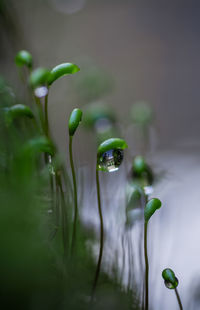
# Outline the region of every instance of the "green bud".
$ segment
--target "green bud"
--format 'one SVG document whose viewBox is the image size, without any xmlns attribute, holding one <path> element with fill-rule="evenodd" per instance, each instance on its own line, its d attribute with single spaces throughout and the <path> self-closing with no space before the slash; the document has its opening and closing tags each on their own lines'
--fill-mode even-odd
<svg viewBox="0 0 200 310">
<path fill-rule="evenodd" d="M 140 175 L 141 174 L 146 171 L 147 167 L 147 165 L 145 161 L 144 157 L 140 156 L 136 156 L 134 159 L 133 164 L 133 168 L 134 172 Z"/>
<path fill-rule="evenodd" d="M 162 204 L 160 200 L 156 198 L 152 198 L 152 199 L 148 201 L 146 205 L 144 210 L 144 214 L 145 222 L 148 222 L 151 217 L 155 212 L 156 210 L 160 208 Z"/>
<path fill-rule="evenodd" d="M 43 85 L 47 85 L 50 74 L 50 73 L 47 69 L 43 68 L 38 68 L 34 70 L 31 74 L 29 80 L 29 82 L 32 88 L 36 88 Z"/>
<path fill-rule="evenodd" d="M 76 108 L 77 109 L 74 109 L 71 113 L 68 124 L 69 131 L 69 135 L 72 136 L 73 136 L 78 127 L 80 122 L 81 122 L 82 116 L 82 111 L 80 109 Z"/>
<path fill-rule="evenodd" d="M 32 56 L 29 52 L 25 50 L 22 50 L 18 52 L 15 58 L 15 62 L 18 67 L 24 66 L 24 65 L 28 67 L 28 68 L 32 68 Z"/>
<path fill-rule="evenodd" d="M 50 73 L 49 79 L 48 80 L 48 84 L 50 85 L 56 80 L 61 77 L 65 75 L 72 74 L 73 74 L 79 71 L 80 69 L 77 65 L 70 63 L 62 63 L 64 64 L 60 64 L 52 69 Z"/>
<path fill-rule="evenodd" d="M 50 140 L 48 139 L 44 136 L 40 136 L 32 139 L 28 141 L 24 147 L 23 151 L 28 155 L 29 154 L 33 156 L 39 153 L 47 153 L 53 156 L 55 153 L 55 148 Z"/>
<path fill-rule="evenodd" d="M 6 120 L 7 124 L 9 124 L 15 119 L 19 117 L 25 117 L 23 116 L 30 118 L 34 118 L 33 112 L 31 110 L 28 106 L 21 104 L 17 104 L 15 105 L 4 109 L 5 113 Z"/>
<path fill-rule="evenodd" d="M 166 287 L 170 289 L 175 289 L 178 285 L 178 280 L 175 275 L 175 274 L 172 269 L 168 268 L 167 268 L 163 270 L 162 275 L 163 278 L 165 283 Z"/>
<path fill-rule="evenodd" d="M 118 138 L 110 138 L 99 145 L 97 153 L 97 157 L 99 157 L 104 153 L 110 150 L 115 149 L 119 149 L 123 150 L 128 147 L 128 146 L 125 141 L 125 140 Z"/>
</svg>

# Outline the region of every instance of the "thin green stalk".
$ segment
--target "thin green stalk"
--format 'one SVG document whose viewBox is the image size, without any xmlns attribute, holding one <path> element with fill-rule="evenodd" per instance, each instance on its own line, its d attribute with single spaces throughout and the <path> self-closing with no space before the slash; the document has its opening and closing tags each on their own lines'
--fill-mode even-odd
<svg viewBox="0 0 200 310">
<path fill-rule="evenodd" d="M 149 278 L 149 265 L 148 261 L 147 244 L 147 232 L 148 222 L 145 221 L 144 226 L 144 249 L 145 265 L 145 310 L 148 310 L 149 300 L 149 288 L 148 284 Z"/>
<path fill-rule="evenodd" d="M 77 191 L 77 187 L 75 171 L 74 166 L 73 157 L 72 148 L 72 144 L 73 136 L 70 136 L 69 139 L 69 149 L 70 163 L 72 175 L 73 182 L 74 194 L 74 220 L 73 227 L 72 238 L 71 249 L 71 253 L 72 255 L 75 247 L 76 241 L 77 220 L 78 222 L 78 208 Z"/>
<path fill-rule="evenodd" d="M 62 224 L 63 238 L 64 256 L 65 258 L 67 254 L 67 251 L 69 242 L 68 240 L 69 236 L 68 231 L 67 218 L 67 214 L 65 198 L 63 189 L 62 184 L 61 177 L 58 171 L 56 175 L 56 176 L 59 189 L 60 189 L 61 197 L 61 202 L 62 220 Z"/>
<path fill-rule="evenodd" d="M 45 126 L 45 133 L 48 138 L 49 136 L 49 128 L 48 113 L 48 92 L 47 95 L 45 97 L 44 110 Z"/>
<path fill-rule="evenodd" d="M 96 182 L 97 192 L 98 208 L 100 220 L 100 248 L 98 261 L 96 270 L 95 277 L 92 290 L 91 300 L 93 300 L 93 299 L 95 292 L 99 276 L 100 272 L 102 257 L 103 253 L 104 235 L 104 228 L 102 211 L 101 206 L 100 188 L 99 177 L 99 171 L 97 166 L 96 168 Z"/>
<path fill-rule="evenodd" d="M 177 288 L 175 288 L 175 292 L 179 306 L 180 310 L 183 310 L 183 308 L 179 294 Z"/>
</svg>

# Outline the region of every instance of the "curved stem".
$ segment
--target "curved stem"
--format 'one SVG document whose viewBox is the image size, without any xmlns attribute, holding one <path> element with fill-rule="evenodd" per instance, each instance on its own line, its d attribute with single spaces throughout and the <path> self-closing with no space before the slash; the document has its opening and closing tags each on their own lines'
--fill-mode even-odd
<svg viewBox="0 0 200 310">
<path fill-rule="evenodd" d="M 73 254 L 74 249 L 76 241 L 76 231 L 77 227 L 78 211 L 77 191 L 77 187 L 75 171 L 74 166 L 72 150 L 72 141 L 73 137 L 71 135 L 69 138 L 69 151 L 70 161 L 72 176 L 73 180 L 74 194 L 74 219 L 73 230 L 72 237 L 71 250 L 71 254 Z"/>
<path fill-rule="evenodd" d="M 144 249 L 145 265 L 145 310 L 148 310 L 149 296 L 148 298 L 149 294 L 148 288 L 149 274 L 149 265 L 148 261 L 147 244 L 147 232 L 148 222 L 145 222 L 144 225 Z"/>
<path fill-rule="evenodd" d="M 103 252 L 104 234 L 103 218 L 102 213 L 101 204 L 100 189 L 99 178 L 99 174 L 98 167 L 96 167 L 96 182 L 97 192 L 98 208 L 100 220 L 100 248 L 98 261 L 96 270 L 95 277 L 92 290 L 91 300 L 93 300 L 94 294 L 95 294 L 96 286 L 98 281 L 101 265 L 102 258 Z"/>
<path fill-rule="evenodd" d="M 177 288 L 175 288 L 175 292 L 179 306 L 180 310 L 183 310 L 183 308 L 179 294 Z"/>
</svg>

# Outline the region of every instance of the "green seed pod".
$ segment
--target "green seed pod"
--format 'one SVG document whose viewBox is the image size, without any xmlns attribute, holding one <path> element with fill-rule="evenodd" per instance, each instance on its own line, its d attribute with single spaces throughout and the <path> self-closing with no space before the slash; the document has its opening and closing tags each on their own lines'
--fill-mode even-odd
<svg viewBox="0 0 200 310">
<path fill-rule="evenodd" d="M 80 109 L 76 108 L 77 109 L 74 109 L 71 113 L 68 124 L 69 131 L 69 135 L 72 136 L 73 136 L 78 127 L 80 122 L 81 122 L 82 116 L 82 111 Z"/>
<path fill-rule="evenodd" d="M 145 222 L 148 222 L 151 217 L 155 212 L 156 210 L 160 208 L 162 204 L 160 200 L 156 198 L 152 198 L 152 199 L 148 201 L 146 205 L 144 210 L 144 214 Z"/>
<path fill-rule="evenodd" d="M 44 136 L 39 136 L 41 137 L 34 138 L 28 141 L 24 147 L 23 151 L 28 155 L 29 154 L 33 156 L 36 154 L 41 153 L 47 153 L 53 156 L 55 153 L 55 148 L 50 140 L 48 139 Z"/>
<path fill-rule="evenodd" d="M 50 75 L 48 80 L 48 84 L 50 85 L 56 80 L 61 77 L 65 75 L 72 74 L 73 74 L 79 71 L 80 69 L 77 65 L 70 63 L 64 63 L 55 67 L 51 70 Z"/>
<path fill-rule="evenodd" d="M 19 117 L 25 117 L 23 116 L 30 118 L 34 118 L 33 112 L 31 110 L 28 106 L 21 104 L 17 104 L 15 105 L 4 109 L 5 113 L 5 115 L 6 121 L 8 125 L 15 119 Z"/>
<path fill-rule="evenodd" d="M 32 68 L 32 56 L 29 52 L 25 50 L 22 50 L 18 52 L 15 58 L 15 62 L 18 67 L 24 66 L 24 65 L 28 67 L 28 68 Z"/>
<path fill-rule="evenodd" d="M 98 148 L 97 157 L 97 165 L 99 170 L 106 171 L 110 172 L 118 170 L 121 163 L 123 159 L 123 150 L 128 147 L 126 143 L 123 139 L 117 138 L 111 138 L 101 143 Z"/>
<path fill-rule="evenodd" d="M 32 88 L 34 88 L 39 87 L 37 86 L 47 85 L 50 74 L 50 73 L 47 69 L 43 68 L 38 68 L 34 70 L 31 74 L 29 80 L 29 82 Z"/>
<path fill-rule="evenodd" d="M 140 156 L 136 156 L 134 159 L 133 164 L 133 168 L 134 172 L 141 175 L 142 173 L 146 171 L 147 167 L 147 165 L 145 161 L 144 157 Z"/>
<path fill-rule="evenodd" d="M 133 180 L 137 180 L 137 182 L 144 186 L 151 185 L 152 185 L 154 180 L 154 176 L 152 170 L 145 160 L 144 157 L 140 156 L 136 156 L 133 161 L 132 170 L 132 176 Z"/>
<path fill-rule="evenodd" d="M 163 278 L 165 283 L 166 287 L 170 289 L 174 289 L 178 286 L 178 282 L 179 283 L 177 278 L 176 278 L 175 274 L 172 269 L 168 268 L 167 268 L 163 270 L 162 275 Z"/>
</svg>

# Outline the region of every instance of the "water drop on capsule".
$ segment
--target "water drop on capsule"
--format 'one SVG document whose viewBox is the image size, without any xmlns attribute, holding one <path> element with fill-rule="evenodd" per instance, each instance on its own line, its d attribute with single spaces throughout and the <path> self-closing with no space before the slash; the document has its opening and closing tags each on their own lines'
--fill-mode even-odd
<svg viewBox="0 0 200 310">
<path fill-rule="evenodd" d="M 174 284 L 172 283 L 171 282 L 166 280 L 164 281 L 165 285 L 168 289 L 175 289 L 178 285 L 179 282 L 177 278 L 175 278 L 176 282 L 176 285 L 172 285 Z"/>
<path fill-rule="evenodd" d="M 111 150 L 104 152 L 101 156 L 99 160 L 99 167 L 101 170 L 111 172 L 116 171 L 118 170 L 120 165 L 122 162 L 124 154 L 123 150 L 119 149 L 111 149 Z"/>
</svg>

